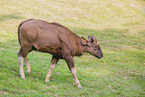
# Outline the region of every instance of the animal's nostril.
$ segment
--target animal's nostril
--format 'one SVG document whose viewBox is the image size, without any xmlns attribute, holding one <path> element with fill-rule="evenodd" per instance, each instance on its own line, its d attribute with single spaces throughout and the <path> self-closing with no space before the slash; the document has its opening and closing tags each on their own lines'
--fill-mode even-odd
<svg viewBox="0 0 145 97">
<path fill-rule="evenodd" d="M 99 54 L 99 57 L 103 57 L 103 54 Z"/>
</svg>

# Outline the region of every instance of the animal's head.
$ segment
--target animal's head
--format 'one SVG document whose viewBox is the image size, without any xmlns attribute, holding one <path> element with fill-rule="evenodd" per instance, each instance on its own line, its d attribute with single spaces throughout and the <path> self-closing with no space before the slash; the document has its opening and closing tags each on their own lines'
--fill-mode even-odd
<svg viewBox="0 0 145 97">
<path fill-rule="evenodd" d="M 101 49 L 98 43 L 96 37 L 95 39 L 93 35 L 92 37 L 90 36 L 89 36 L 87 41 L 85 38 L 81 37 L 82 40 L 81 41 L 82 46 L 86 46 L 87 50 L 87 52 L 94 56 L 98 58 L 102 58 L 103 56 L 102 50 Z"/>
</svg>

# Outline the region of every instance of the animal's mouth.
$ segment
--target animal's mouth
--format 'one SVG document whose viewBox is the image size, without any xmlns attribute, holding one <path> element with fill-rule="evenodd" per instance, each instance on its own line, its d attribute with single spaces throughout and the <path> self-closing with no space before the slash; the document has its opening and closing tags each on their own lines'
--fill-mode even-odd
<svg viewBox="0 0 145 97">
<path fill-rule="evenodd" d="M 103 57 L 99 57 L 97 56 L 98 59 L 101 59 Z"/>
<path fill-rule="evenodd" d="M 97 59 L 101 59 L 103 56 L 103 54 L 101 54 L 95 57 L 99 58 Z"/>
</svg>

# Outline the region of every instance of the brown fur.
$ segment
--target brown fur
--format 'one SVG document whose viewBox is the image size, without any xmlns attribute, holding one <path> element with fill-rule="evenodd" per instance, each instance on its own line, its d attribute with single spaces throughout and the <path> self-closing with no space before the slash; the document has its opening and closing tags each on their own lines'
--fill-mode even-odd
<svg viewBox="0 0 145 97">
<path fill-rule="evenodd" d="M 80 56 L 84 53 L 87 52 L 91 54 L 96 57 L 100 58 L 103 57 L 103 54 L 100 47 L 97 42 L 97 39 L 93 38 L 89 36 L 89 38 L 88 40 L 84 39 L 86 38 L 80 37 L 74 33 L 66 27 L 58 23 L 54 22 L 50 23 L 42 20 L 32 19 L 30 19 L 22 22 L 21 22 L 18 28 L 18 39 L 21 47 L 19 52 L 18 54 L 19 58 L 20 70 L 20 74 L 22 78 L 26 78 L 25 77 L 23 70 L 23 59 L 25 58 L 27 65 L 28 63 L 29 68 L 28 73 L 30 73 L 30 67 L 28 61 L 26 60 L 27 58 L 27 54 L 33 50 L 49 53 L 53 55 L 51 65 L 52 68 L 51 68 L 46 77 L 46 83 L 49 82 L 49 78 L 53 69 L 55 66 L 59 59 L 65 59 L 66 63 L 67 61 L 68 66 L 72 73 L 79 88 L 81 86 L 78 80 L 75 72 L 76 72 L 74 66 L 73 56 Z"/>
<path fill-rule="evenodd" d="M 19 54 L 24 57 L 29 53 L 27 52 L 33 51 L 31 50 L 36 50 L 42 52 L 46 52 L 51 54 L 55 56 L 56 57 L 60 58 L 64 58 L 65 55 L 78 56 L 82 55 L 86 50 L 80 45 L 81 41 L 81 38 L 67 28 L 57 23 L 50 23 L 43 21 L 39 20 L 35 20 L 32 19 L 24 21 L 19 25 L 18 31 L 18 34 L 19 42 L 21 45 L 21 49 L 29 47 L 28 48 L 28 49 L 23 51 L 20 53 Z"/>
</svg>

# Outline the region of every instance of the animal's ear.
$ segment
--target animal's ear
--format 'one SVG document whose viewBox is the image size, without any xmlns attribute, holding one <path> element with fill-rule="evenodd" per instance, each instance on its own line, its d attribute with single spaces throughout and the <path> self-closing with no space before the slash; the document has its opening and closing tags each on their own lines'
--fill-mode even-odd
<svg viewBox="0 0 145 97">
<path fill-rule="evenodd" d="M 92 35 L 92 39 L 94 40 L 94 43 L 97 43 L 97 39 Z"/>
<path fill-rule="evenodd" d="M 88 36 L 88 41 L 93 42 L 94 42 L 94 38 L 93 38 L 90 36 Z"/>
<path fill-rule="evenodd" d="M 83 37 L 81 37 L 81 45 L 86 46 L 88 45 L 88 41 Z"/>
</svg>

